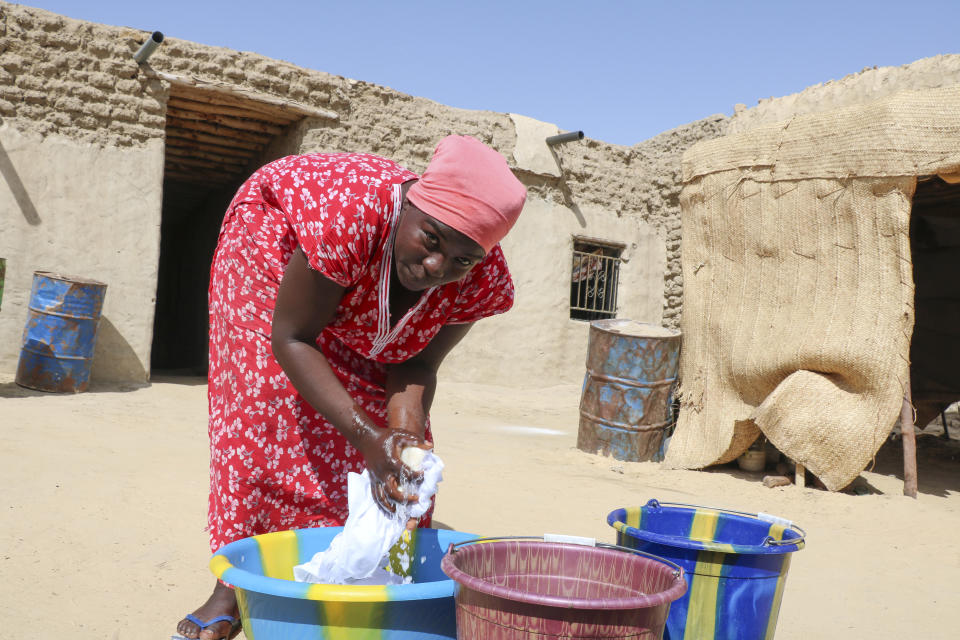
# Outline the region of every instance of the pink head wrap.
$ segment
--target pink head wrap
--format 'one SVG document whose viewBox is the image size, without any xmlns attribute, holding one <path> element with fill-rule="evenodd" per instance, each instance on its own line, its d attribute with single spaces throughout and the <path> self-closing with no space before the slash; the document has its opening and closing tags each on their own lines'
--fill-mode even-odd
<svg viewBox="0 0 960 640">
<path fill-rule="evenodd" d="M 451 135 L 440 141 L 426 170 L 420 179 L 408 189 L 407 198 L 420 210 L 474 240 L 487 252 L 503 238 L 515 223 L 525 202 L 526 190 L 513 174 L 502 155 L 472 137 Z"/>
</svg>

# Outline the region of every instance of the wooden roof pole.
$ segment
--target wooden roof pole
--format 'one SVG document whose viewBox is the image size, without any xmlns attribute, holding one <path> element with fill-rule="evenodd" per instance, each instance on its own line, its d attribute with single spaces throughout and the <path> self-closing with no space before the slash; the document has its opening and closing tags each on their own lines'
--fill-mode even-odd
<svg viewBox="0 0 960 640">
<path fill-rule="evenodd" d="M 287 100 L 258 92 L 242 87 L 214 81 L 204 81 L 193 77 L 181 76 L 153 70 L 153 74 L 157 77 L 170 83 L 202 90 L 217 92 L 228 100 L 232 99 L 243 103 L 250 100 L 268 105 L 276 111 L 310 117 L 315 117 L 332 120 L 339 120 L 339 114 L 330 110 L 315 107 L 291 100 Z"/>
<path fill-rule="evenodd" d="M 914 410 L 912 402 L 912 396 L 909 371 L 905 384 L 903 401 L 901 411 L 901 432 L 904 461 L 904 495 L 917 499 L 918 484 L 916 452 L 916 441 L 914 425 Z"/>
<path fill-rule="evenodd" d="M 168 108 L 174 108 L 178 110 L 214 115 L 222 115 L 232 117 L 253 119 L 263 122 L 268 121 L 282 127 L 297 121 L 303 117 L 299 114 L 291 113 L 284 113 L 270 108 L 267 114 L 267 108 L 261 109 L 252 109 L 248 107 L 239 107 L 225 104 L 221 102 L 206 101 L 188 98 L 173 93 L 175 85 L 171 85 L 171 94 L 167 104 Z M 199 97 L 199 94 L 190 93 L 195 97 Z"/>
</svg>

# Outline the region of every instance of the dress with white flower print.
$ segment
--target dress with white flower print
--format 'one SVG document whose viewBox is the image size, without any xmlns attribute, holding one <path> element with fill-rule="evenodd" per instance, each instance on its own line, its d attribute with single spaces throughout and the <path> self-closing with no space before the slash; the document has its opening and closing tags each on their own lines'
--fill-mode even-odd
<svg viewBox="0 0 960 640">
<path fill-rule="evenodd" d="M 402 362 L 418 354 L 445 324 L 466 323 L 507 311 L 513 304 L 513 284 L 499 245 L 461 281 L 427 290 L 405 316 L 391 326 L 388 305 L 393 237 L 402 199 L 401 184 L 419 177 L 390 160 L 368 154 L 310 154 L 282 158 L 259 169 L 240 187 L 225 215 L 212 265 L 209 295 L 210 343 L 208 385 L 211 474 L 208 522 L 212 550 L 239 538 L 283 529 L 341 525 L 347 516 L 346 476 L 364 469 L 364 459 L 339 432 L 298 394 L 273 356 L 270 343 L 272 317 L 280 280 L 294 250 L 301 247 L 311 267 L 346 289 L 333 319 L 316 341 L 348 392 L 379 426 L 386 427 L 385 400 L 386 364 Z"/>
</svg>

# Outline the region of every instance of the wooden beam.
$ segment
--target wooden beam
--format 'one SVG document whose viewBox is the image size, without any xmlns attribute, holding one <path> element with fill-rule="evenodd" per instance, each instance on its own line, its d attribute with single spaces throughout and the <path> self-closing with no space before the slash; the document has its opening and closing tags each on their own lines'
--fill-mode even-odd
<svg viewBox="0 0 960 640">
<path fill-rule="evenodd" d="M 172 107 L 183 110 L 204 112 L 232 117 L 249 118 L 284 126 L 301 119 L 301 116 L 287 113 L 256 111 L 249 108 L 226 105 L 219 103 L 199 101 L 176 95 L 171 95 L 168 101 L 168 109 Z"/>
<path fill-rule="evenodd" d="M 240 160 L 247 161 L 255 155 L 253 152 L 245 149 L 234 148 L 212 143 L 200 143 L 173 136 L 168 133 L 165 145 L 167 149 L 175 149 L 186 152 L 211 153 L 223 156 L 230 156 Z"/>
<path fill-rule="evenodd" d="M 168 155 L 165 161 L 165 164 L 187 167 L 187 166 L 213 170 L 224 173 L 235 174 L 241 173 L 244 169 L 244 165 L 225 165 L 219 162 L 193 157 L 181 157 Z"/>
<path fill-rule="evenodd" d="M 154 71 L 159 78 L 177 86 L 177 93 L 186 93 L 192 88 L 200 91 L 215 92 L 222 95 L 228 103 L 236 101 L 242 105 L 248 101 L 258 102 L 273 107 L 282 112 L 288 112 L 308 117 L 313 117 L 331 120 L 338 120 L 340 115 L 333 111 L 309 106 L 295 101 L 283 99 L 237 86 L 215 81 L 206 81 L 191 77 L 180 76 Z"/>
<path fill-rule="evenodd" d="M 180 158 L 194 158 L 230 166 L 241 169 L 248 164 L 248 159 L 234 156 L 226 156 L 193 149 L 188 149 L 167 145 L 165 152 L 167 156 L 172 156 Z"/>
<path fill-rule="evenodd" d="M 206 133 L 217 136 L 253 142 L 264 145 L 272 140 L 272 136 L 265 134 L 256 133 L 230 128 L 215 124 L 208 124 L 204 122 L 193 120 L 186 120 L 168 116 L 167 121 L 167 129 L 177 128 Z"/>
<path fill-rule="evenodd" d="M 171 95 L 202 104 L 222 106 L 230 106 L 246 111 L 249 117 L 258 117 L 265 120 L 282 120 L 290 122 L 299 120 L 306 116 L 289 110 L 284 110 L 267 103 L 237 97 L 217 92 L 191 88 L 180 85 L 171 85 Z"/>
<path fill-rule="evenodd" d="M 165 167 L 164 173 L 166 177 L 173 178 L 190 182 L 197 182 L 214 185 L 219 185 L 229 183 L 235 180 L 236 176 L 232 175 L 202 170 L 195 168 L 182 166 L 168 163 Z"/>
<path fill-rule="evenodd" d="M 189 110 L 185 110 L 168 105 L 167 116 L 185 120 L 213 123 L 239 130 L 251 131 L 275 136 L 281 133 L 284 127 L 259 120 L 226 116 L 218 114 Z"/>
<path fill-rule="evenodd" d="M 909 370 L 904 387 L 904 393 L 901 411 L 901 436 L 903 448 L 904 466 L 904 485 L 903 494 L 909 497 L 917 498 L 918 484 L 916 453 L 916 439 L 915 435 L 910 375 Z"/>
<path fill-rule="evenodd" d="M 179 128 L 172 130 L 166 130 L 167 139 L 171 137 L 202 143 L 209 143 L 227 147 L 242 149 L 246 149 L 250 151 L 259 151 L 263 148 L 262 144 L 253 143 L 232 138 L 227 138 L 200 133 Z"/>
</svg>

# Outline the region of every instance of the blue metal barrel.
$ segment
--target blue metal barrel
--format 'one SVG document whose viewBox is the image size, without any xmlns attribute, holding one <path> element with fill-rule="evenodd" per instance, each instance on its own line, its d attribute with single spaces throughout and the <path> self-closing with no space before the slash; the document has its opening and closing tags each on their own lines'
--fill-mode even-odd
<svg viewBox="0 0 960 640">
<path fill-rule="evenodd" d="M 586 370 L 580 406 L 580 419 L 577 445 L 579 449 L 625 461 L 648 461 L 661 459 L 665 430 L 671 423 L 671 401 L 676 382 L 681 340 L 681 333 L 656 325 L 624 319 L 607 319 L 591 322 Z"/>
<path fill-rule="evenodd" d="M 43 391 L 60 392 L 82 392 L 88 388 L 91 367 L 100 317 L 107 285 L 93 280 L 37 271 L 34 276 L 26 325 L 23 334 L 23 343 L 15 379 L 17 385 Z"/>
</svg>

